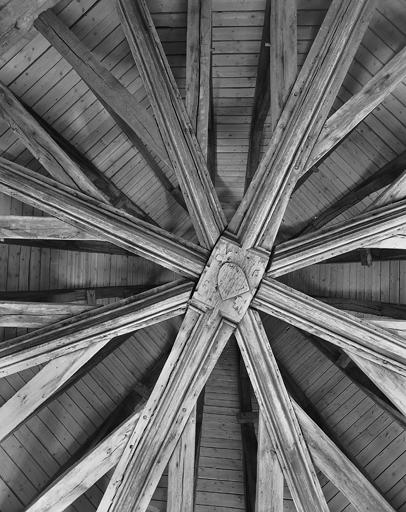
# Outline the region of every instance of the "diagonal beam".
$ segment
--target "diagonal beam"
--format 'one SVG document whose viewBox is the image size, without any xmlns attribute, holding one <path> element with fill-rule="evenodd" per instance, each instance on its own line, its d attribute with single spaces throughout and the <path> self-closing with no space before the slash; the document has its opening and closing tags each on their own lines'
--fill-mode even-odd
<svg viewBox="0 0 406 512">
<path fill-rule="evenodd" d="M 259 314 L 252 310 L 248 311 L 238 326 L 236 337 L 254 388 L 269 436 L 272 440 L 283 473 L 291 492 L 297 511 L 302 512 L 329 511 L 328 507 L 322 492 L 309 452 L 301 434 L 300 428 L 289 397 L 285 387 L 261 320 Z"/>
<path fill-rule="evenodd" d="M 10 340 L 3 343 L 0 348 L 0 377 L 50 360 L 56 357 L 88 347 L 97 342 L 127 333 L 184 313 L 194 284 L 183 281 L 177 281 L 106 306 L 99 307 L 66 320 L 45 327 L 36 331 Z"/>
<path fill-rule="evenodd" d="M 161 475 L 175 447 L 199 395 L 226 343 L 235 328 L 234 324 L 222 319 L 217 313 L 210 310 L 206 313 L 194 306 L 190 305 L 170 355 L 139 421 L 131 436 L 99 507 L 99 512 L 110 510 L 134 510 L 145 511 Z"/>
<path fill-rule="evenodd" d="M 144 105 L 139 104 L 131 93 L 100 62 L 95 56 L 79 39 L 52 11 L 48 10 L 40 15 L 33 25 L 67 61 L 84 81 L 126 134 L 130 140 L 140 152 L 165 189 L 183 204 L 183 200 L 176 191 L 177 184 L 171 182 L 167 175 L 172 175 L 171 165 L 157 128 L 154 118 Z"/>
<path fill-rule="evenodd" d="M 271 249 L 291 194 L 298 178 L 305 168 L 315 143 L 368 24 L 374 10 L 374 2 L 367 0 L 357 2 L 333 0 L 309 54 L 292 90 L 275 130 L 268 149 L 241 204 L 231 222 L 229 230 L 240 238 L 244 247 L 259 246 L 267 250 Z"/>
<path fill-rule="evenodd" d="M 406 219 L 406 199 L 373 210 L 360 215 L 352 219 L 294 239 L 276 246 L 268 275 L 272 277 L 277 277 L 297 269 L 305 267 L 362 247 L 370 247 L 374 242 L 378 242 L 397 232 L 403 230 Z"/>
<path fill-rule="evenodd" d="M 51 179 L 43 177 L 19 165 L 0 158 L 0 190 L 50 214 L 80 229 L 85 230 L 131 252 L 147 258 L 170 269 L 192 278 L 199 276 L 207 258 L 207 254 L 205 250 L 146 222 L 126 214 L 120 210 L 95 200 L 88 196 L 58 183 Z"/>
<path fill-rule="evenodd" d="M 366 321 L 311 298 L 306 295 L 272 279 L 268 278 L 263 280 L 256 296 L 252 303 L 253 307 L 328 341 L 350 353 L 381 365 L 404 377 L 406 376 L 406 348 L 403 337 L 373 325 Z"/>
<path fill-rule="evenodd" d="M 129 0 L 118 0 L 119 16 L 128 42 L 149 97 L 159 128 L 186 202 L 187 207 L 200 242 L 207 248 L 212 248 L 225 226 L 225 218 L 209 175 L 204 157 L 194 134 L 188 115 L 184 106 L 148 9 L 144 0 L 133 2 Z"/>
<path fill-rule="evenodd" d="M 55 142 L 52 138 L 27 111 L 9 89 L 0 82 L 0 114 L 26 147 L 41 164 L 50 176 L 64 184 L 80 190 L 97 199 L 104 202 L 108 202 L 108 197 L 95 186 L 89 178 L 82 170 Z"/>
</svg>

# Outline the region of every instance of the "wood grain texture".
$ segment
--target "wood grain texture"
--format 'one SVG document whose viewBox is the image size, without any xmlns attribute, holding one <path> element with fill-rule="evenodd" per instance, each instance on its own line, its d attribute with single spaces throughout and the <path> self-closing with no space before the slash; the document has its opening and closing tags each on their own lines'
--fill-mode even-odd
<svg viewBox="0 0 406 512">
<path fill-rule="evenodd" d="M 255 311 L 249 310 L 240 323 L 237 330 L 236 337 L 248 371 L 264 419 L 268 434 L 271 439 L 286 481 L 289 487 L 298 512 L 311 511 L 329 511 L 314 469 L 312 461 L 306 445 L 303 440 L 299 426 L 266 334 L 259 314 Z"/>
</svg>

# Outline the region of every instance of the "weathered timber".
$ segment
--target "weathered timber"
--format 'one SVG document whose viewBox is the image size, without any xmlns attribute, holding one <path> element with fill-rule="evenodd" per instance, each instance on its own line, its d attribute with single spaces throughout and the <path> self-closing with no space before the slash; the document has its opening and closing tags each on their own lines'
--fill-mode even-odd
<svg viewBox="0 0 406 512">
<path fill-rule="evenodd" d="M 254 425 L 250 423 L 240 423 L 243 458 L 244 482 L 245 500 L 247 512 L 255 512 L 257 485 L 257 456 L 258 444 Z M 250 380 L 243 360 L 240 354 L 239 367 L 239 397 L 241 416 L 252 412 L 251 388 Z"/>
<path fill-rule="evenodd" d="M 406 319 L 406 305 L 402 304 L 395 304 L 376 301 L 364 301 L 356 299 L 320 296 L 314 296 L 314 298 L 331 305 L 337 308 L 363 314 L 372 315 L 378 318 L 381 317 L 389 317 L 389 318 L 402 320 Z"/>
<path fill-rule="evenodd" d="M 119 16 L 126 36 L 149 97 L 159 128 L 181 188 L 190 215 L 200 243 L 207 248 L 212 248 L 225 226 L 225 218 L 208 172 L 204 156 L 200 148 L 178 90 L 165 54 L 144 0 L 135 3 L 128 0 L 119 0 L 118 5 Z"/>
<path fill-rule="evenodd" d="M 363 357 L 371 361 L 382 365 L 401 375 L 406 377 L 406 349 L 403 337 L 374 325 L 369 322 L 327 305 L 270 278 L 265 278 L 262 283 L 252 304 L 255 308 L 272 315 L 284 321 L 334 344 L 352 354 Z"/>
<path fill-rule="evenodd" d="M 347 252 L 364 247 L 368 247 L 372 244 L 386 238 L 390 235 L 403 230 L 406 219 L 406 199 L 359 215 L 350 220 L 342 222 L 331 227 L 327 227 L 276 246 L 268 275 L 274 277 L 326 260 Z"/>
<path fill-rule="evenodd" d="M 271 249 L 296 181 L 305 168 L 310 155 L 334 100 L 374 11 L 374 2 L 368 0 L 357 2 L 333 0 L 315 40 L 290 94 L 272 137 L 266 153 L 260 164 L 252 182 L 229 226 L 229 230 L 241 240 L 243 247 L 259 246 L 267 250 Z"/>
<path fill-rule="evenodd" d="M 371 261 L 401 261 L 406 260 L 406 250 L 398 249 L 378 249 L 368 248 L 369 254 L 370 252 Z M 363 259 L 363 255 L 366 249 L 360 249 L 331 258 L 325 261 L 325 263 L 362 263 Z"/>
<path fill-rule="evenodd" d="M 248 310 L 238 327 L 236 337 L 253 386 L 268 433 L 271 439 L 280 465 L 287 483 L 289 487 L 298 512 L 325 511 L 329 510 L 320 486 L 309 452 L 301 434 L 299 425 L 289 397 L 281 376 L 260 317 L 256 311 Z"/>
<path fill-rule="evenodd" d="M 259 416 L 258 435 L 258 461 L 257 478 L 256 501 L 255 512 L 283 512 L 283 487 L 284 481 L 282 471 L 266 426 L 266 421 L 263 413 L 260 412 Z"/>
<path fill-rule="evenodd" d="M 336 446 L 329 438 L 293 399 L 292 405 L 300 425 L 303 435 L 311 453 L 314 462 L 333 484 L 338 489 L 346 496 L 349 501 L 358 512 L 373 512 L 377 511 L 388 512 L 394 512 L 393 508 L 380 493 L 354 465 Z"/>
<path fill-rule="evenodd" d="M 41 164 L 51 177 L 68 186 L 78 189 L 94 198 L 104 202 L 108 202 L 108 197 L 94 185 L 90 179 L 83 171 L 56 143 L 52 138 L 27 111 L 9 89 L 0 82 L 0 114 L 20 139 L 33 155 Z"/>
<path fill-rule="evenodd" d="M 322 130 L 308 162 L 308 166 L 312 166 L 331 150 L 354 128 L 373 110 L 406 78 L 406 47 L 400 51 L 379 71 L 363 86 L 359 92 L 352 97 L 327 120 Z"/>
<path fill-rule="evenodd" d="M 129 214 L 58 183 L 53 179 L 44 177 L 12 162 L 0 158 L 0 190 L 50 214 L 80 229 L 85 230 L 131 252 L 147 258 L 170 269 L 192 278 L 199 276 L 207 256 L 206 250 L 199 247 Z"/>
<path fill-rule="evenodd" d="M 56 303 L 49 303 L 14 301 L 0 301 L 0 327 L 12 327 L 31 328 L 40 327 L 61 320 L 70 316 L 84 312 L 94 308 L 93 306 L 69 304 L 65 303 L 60 304 Z"/>
<path fill-rule="evenodd" d="M 354 206 L 372 193 L 376 192 L 389 185 L 397 178 L 401 175 L 406 167 L 406 152 L 403 153 L 378 170 L 366 179 L 362 181 L 320 214 L 317 215 L 305 229 L 295 233 L 295 236 L 305 234 L 321 228 L 328 223 L 333 220 L 345 211 Z M 293 237 L 292 233 L 289 237 Z"/>
<path fill-rule="evenodd" d="M 0 10 L 0 54 L 4 53 L 15 45 L 22 39 L 30 40 L 34 37 L 32 27 L 34 21 L 40 13 L 52 7 L 58 3 L 58 0 L 12 0 L 5 3 L 3 1 Z"/>
<path fill-rule="evenodd" d="M 90 234 L 84 230 L 79 229 L 56 218 L 52 217 L 26 216 L 2 215 L 0 218 L 0 238 L 5 239 L 12 238 L 10 239 L 47 240 L 100 240 L 100 238 Z"/>
<path fill-rule="evenodd" d="M 96 57 L 52 11 L 48 10 L 40 15 L 33 25 L 71 65 L 78 74 L 85 82 L 142 155 L 156 175 L 165 189 L 175 197 L 183 205 L 183 199 L 175 191 L 178 185 L 172 182 L 167 176 L 172 174 L 169 160 L 154 119 L 145 106 L 137 102 L 133 95 L 110 73 Z"/>
<path fill-rule="evenodd" d="M 154 222 L 148 214 L 138 206 L 122 191 L 110 180 L 87 158 L 70 142 L 66 139 L 31 108 L 23 103 L 25 108 L 46 131 L 65 153 L 82 168 L 84 172 L 92 181 L 109 199 L 110 204 L 122 209 L 128 213 L 139 217 L 152 223 Z"/>
<path fill-rule="evenodd" d="M 127 298 L 106 306 L 102 306 L 24 335 L 5 342 L 0 346 L 0 375 L 3 376 L 25 368 L 45 362 L 61 355 L 87 347 L 99 341 L 112 338 L 147 326 L 181 314 L 184 312 L 193 287 L 192 283 L 178 281 L 170 284 L 161 286 L 133 297 Z"/>
</svg>

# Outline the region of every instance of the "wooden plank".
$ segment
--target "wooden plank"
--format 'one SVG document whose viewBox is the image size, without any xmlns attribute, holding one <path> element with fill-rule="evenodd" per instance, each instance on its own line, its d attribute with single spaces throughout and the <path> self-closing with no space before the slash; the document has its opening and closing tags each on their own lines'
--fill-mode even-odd
<svg viewBox="0 0 406 512">
<path fill-rule="evenodd" d="M 303 440 L 299 426 L 266 334 L 259 314 L 250 309 L 239 324 L 236 337 L 253 386 L 268 433 L 271 439 L 280 465 L 298 511 L 328 511 L 328 507 L 324 497 L 306 445 Z"/>
<path fill-rule="evenodd" d="M 94 55 L 66 26 L 52 11 L 48 10 L 40 15 L 33 25 L 71 65 L 105 107 L 113 116 L 120 126 L 125 125 L 124 130 L 155 173 L 165 189 L 172 193 L 177 185 L 168 179 L 165 172 L 171 174 L 169 160 L 154 119 L 144 105 L 137 102 L 133 95 L 104 67 Z M 156 163 L 158 158 L 160 164 Z"/>
<path fill-rule="evenodd" d="M 168 485 L 167 512 L 193 512 L 194 508 L 195 466 L 195 445 L 196 423 L 196 408 L 194 408 L 188 420 L 169 462 L 168 469 Z"/>
<path fill-rule="evenodd" d="M 39 124 L 26 110 L 8 88 L 0 83 L 0 114 L 24 144 L 52 177 L 69 186 L 80 190 L 99 200 L 104 202 L 108 201 L 107 196 L 98 189 L 83 172 L 79 166 L 62 151 L 49 135 Z"/>
<path fill-rule="evenodd" d="M 256 503 L 255 512 L 283 512 L 284 508 L 283 501 L 283 487 L 284 483 L 283 474 L 281 470 L 280 465 L 274 450 L 273 445 L 268 433 L 263 413 L 259 413 L 258 440 L 258 461 L 257 480 Z"/>
<path fill-rule="evenodd" d="M 200 274 L 206 258 L 196 257 L 200 252 L 200 255 L 207 254 L 205 250 L 195 245 L 185 241 L 159 228 L 108 205 L 95 200 L 88 196 L 59 184 L 54 180 L 40 176 L 26 168 L 0 158 L 0 190 L 50 214 L 78 228 L 100 236 L 112 243 L 170 268 L 183 274 L 196 277 Z M 197 258 L 201 263 L 197 265 Z"/>
<path fill-rule="evenodd" d="M 403 337 L 373 325 L 366 321 L 311 298 L 267 277 L 262 283 L 254 300 L 252 306 L 313 334 L 349 352 L 384 366 L 402 376 L 406 376 L 406 350 Z"/>
<path fill-rule="evenodd" d="M 94 309 L 27 334 L 5 342 L 0 346 L 0 375 L 3 376 L 42 363 L 59 356 L 85 348 L 97 342 L 130 332 L 181 314 L 185 311 L 186 307 L 193 285 L 176 280 L 173 284 L 165 285 L 129 298 L 121 300 L 112 304 Z"/>
<path fill-rule="evenodd" d="M 29 38 L 28 34 L 36 17 L 43 11 L 52 7 L 58 3 L 58 0 L 11 0 L 1 6 L 0 33 L 0 52 L 3 54 L 23 38 Z"/>
<path fill-rule="evenodd" d="M 378 208 L 355 217 L 353 219 L 336 224 L 330 228 L 325 228 L 289 241 L 276 246 L 268 275 L 274 277 L 302 268 L 362 247 L 369 247 L 373 244 L 397 232 L 403 230 L 406 217 L 406 200 Z"/>
<path fill-rule="evenodd" d="M 349 100 L 328 119 L 322 130 L 308 162 L 309 167 L 315 164 L 325 155 L 330 151 L 373 110 L 406 78 L 406 47 L 400 51 L 362 87 L 362 89 Z M 379 205 L 387 203 L 383 202 Z"/>
<path fill-rule="evenodd" d="M 241 240 L 244 247 L 260 246 L 265 249 L 271 250 L 288 202 L 296 181 L 305 168 L 311 152 L 360 42 L 374 11 L 374 1 L 357 2 L 333 0 L 313 45 L 294 85 L 265 155 L 261 162 L 255 177 L 229 226 L 229 230 Z"/>
<path fill-rule="evenodd" d="M 196 139 L 165 54 L 144 0 L 134 3 L 127 0 L 119 0 L 118 9 L 121 22 L 156 117 L 158 125 L 186 202 L 189 213 L 201 244 L 208 248 L 212 248 L 225 226 L 225 218 L 209 175 L 203 154 Z"/>
<path fill-rule="evenodd" d="M 358 512 L 375 511 L 395 512 L 393 508 L 357 468 L 342 454 L 328 437 L 306 414 L 294 400 L 292 400 L 293 407 L 297 416 L 302 431 L 311 452 L 314 462 L 333 484 L 343 493 Z"/>
<path fill-rule="evenodd" d="M 85 231 L 74 227 L 54 217 L 40 217 L 9 215 L 2 215 L 0 218 L 0 238 L 7 239 L 7 238 L 16 239 L 36 239 L 41 240 L 45 239 L 56 240 L 90 240 L 101 239 L 91 235 Z"/>
</svg>

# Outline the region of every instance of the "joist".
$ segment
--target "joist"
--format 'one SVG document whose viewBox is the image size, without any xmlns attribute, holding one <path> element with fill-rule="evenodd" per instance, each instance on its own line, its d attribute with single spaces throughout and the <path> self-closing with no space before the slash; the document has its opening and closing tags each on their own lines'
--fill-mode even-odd
<svg viewBox="0 0 406 512">
<path fill-rule="evenodd" d="M 121 22 L 153 109 L 161 134 L 186 202 L 189 213 L 200 243 L 207 248 L 212 248 L 225 226 L 225 218 L 211 180 L 204 157 L 193 131 L 188 115 L 184 106 L 145 1 L 141 0 L 136 3 L 126 0 L 119 0 L 118 9 Z"/>
<path fill-rule="evenodd" d="M 406 47 L 400 51 L 367 82 L 358 93 L 353 96 L 327 120 L 322 130 L 308 162 L 308 167 L 314 165 L 325 155 L 330 151 L 370 113 L 406 78 Z"/>
<path fill-rule="evenodd" d="M 255 308 L 272 315 L 288 323 L 328 341 L 350 353 L 363 357 L 375 363 L 382 365 L 404 377 L 406 373 L 406 349 L 403 337 L 373 325 L 369 322 L 327 305 L 270 278 L 264 279 L 252 304 Z"/>
<path fill-rule="evenodd" d="M 64 184 L 82 191 L 86 193 L 92 197 L 104 202 L 108 202 L 108 197 L 97 188 L 92 182 L 83 172 L 81 168 L 58 146 L 52 138 L 28 112 L 21 104 L 11 91 L 0 82 L 0 114 L 23 143 L 37 159 L 48 173 L 52 177 Z"/>
<path fill-rule="evenodd" d="M 328 507 L 324 497 L 307 447 L 303 440 L 298 422 L 278 368 L 260 317 L 257 312 L 249 310 L 238 326 L 236 337 L 248 371 L 251 377 L 251 381 L 263 416 L 267 431 L 272 441 L 281 468 L 290 490 L 298 512 L 324 511 L 328 512 Z"/>
<path fill-rule="evenodd" d="M 11 0 L 3 2 L 0 11 L 0 53 L 2 54 L 10 49 L 22 39 L 30 39 L 34 36 L 30 35 L 33 23 L 40 13 L 52 7 L 58 3 L 58 0 Z"/>
<path fill-rule="evenodd" d="M 325 228 L 294 239 L 276 246 L 268 275 L 272 277 L 276 277 L 301 268 L 332 258 L 359 248 L 368 247 L 404 229 L 404 224 L 406 220 L 406 199 L 370 211 L 357 216 L 350 220 L 341 222 L 329 228 Z"/>
<path fill-rule="evenodd" d="M 283 487 L 284 483 L 283 474 L 270 437 L 266 425 L 266 421 L 262 412 L 259 414 L 258 437 L 258 461 L 257 478 L 256 501 L 255 512 L 283 512 L 284 508 L 283 503 Z"/>
<path fill-rule="evenodd" d="M 0 350 L 0 377 L 29 367 L 40 364 L 65 354 L 85 348 L 97 342 L 127 333 L 184 313 L 189 298 L 194 284 L 176 280 L 173 284 L 165 285 L 126 299 L 121 300 L 109 305 L 100 307 L 47 326 L 30 333 L 7 341 L 2 344 Z"/>
<path fill-rule="evenodd" d="M 292 90 L 276 127 L 265 155 L 260 164 L 252 182 L 229 226 L 229 231 L 239 237 L 244 247 L 259 246 L 267 250 L 271 249 L 296 181 L 304 170 L 318 136 L 374 11 L 374 2 L 369 0 L 358 2 L 333 0 L 320 29 Z"/>
<path fill-rule="evenodd" d="M 53 179 L 40 176 L 26 168 L 0 158 L 0 190 L 50 214 L 78 228 L 101 237 L 122 248 L 151 260 L 189 277 L 198 277 L 207 257 L 206 251 L 140 219 L 126 214 L 122 211 L 93 199 L 91 197 L 59 184 Z"/>
<path fill-rule="evenodd" d="M 137 102 L 133 95 L 110 73 L 96 57 L 52 11 L 48 10 L 40 15 L 33 25 L 70 64 L 77 73 L 81 77 L 104 106 L 124 130 L 151 168 L 156 174 L 161 183 L 168 192 L 173 194 L 177 186 L 177 182 L 172 182 L 168 176 L 172 175 L 171 165 L 154 119 L 145 106 Z"/>
</svg>

